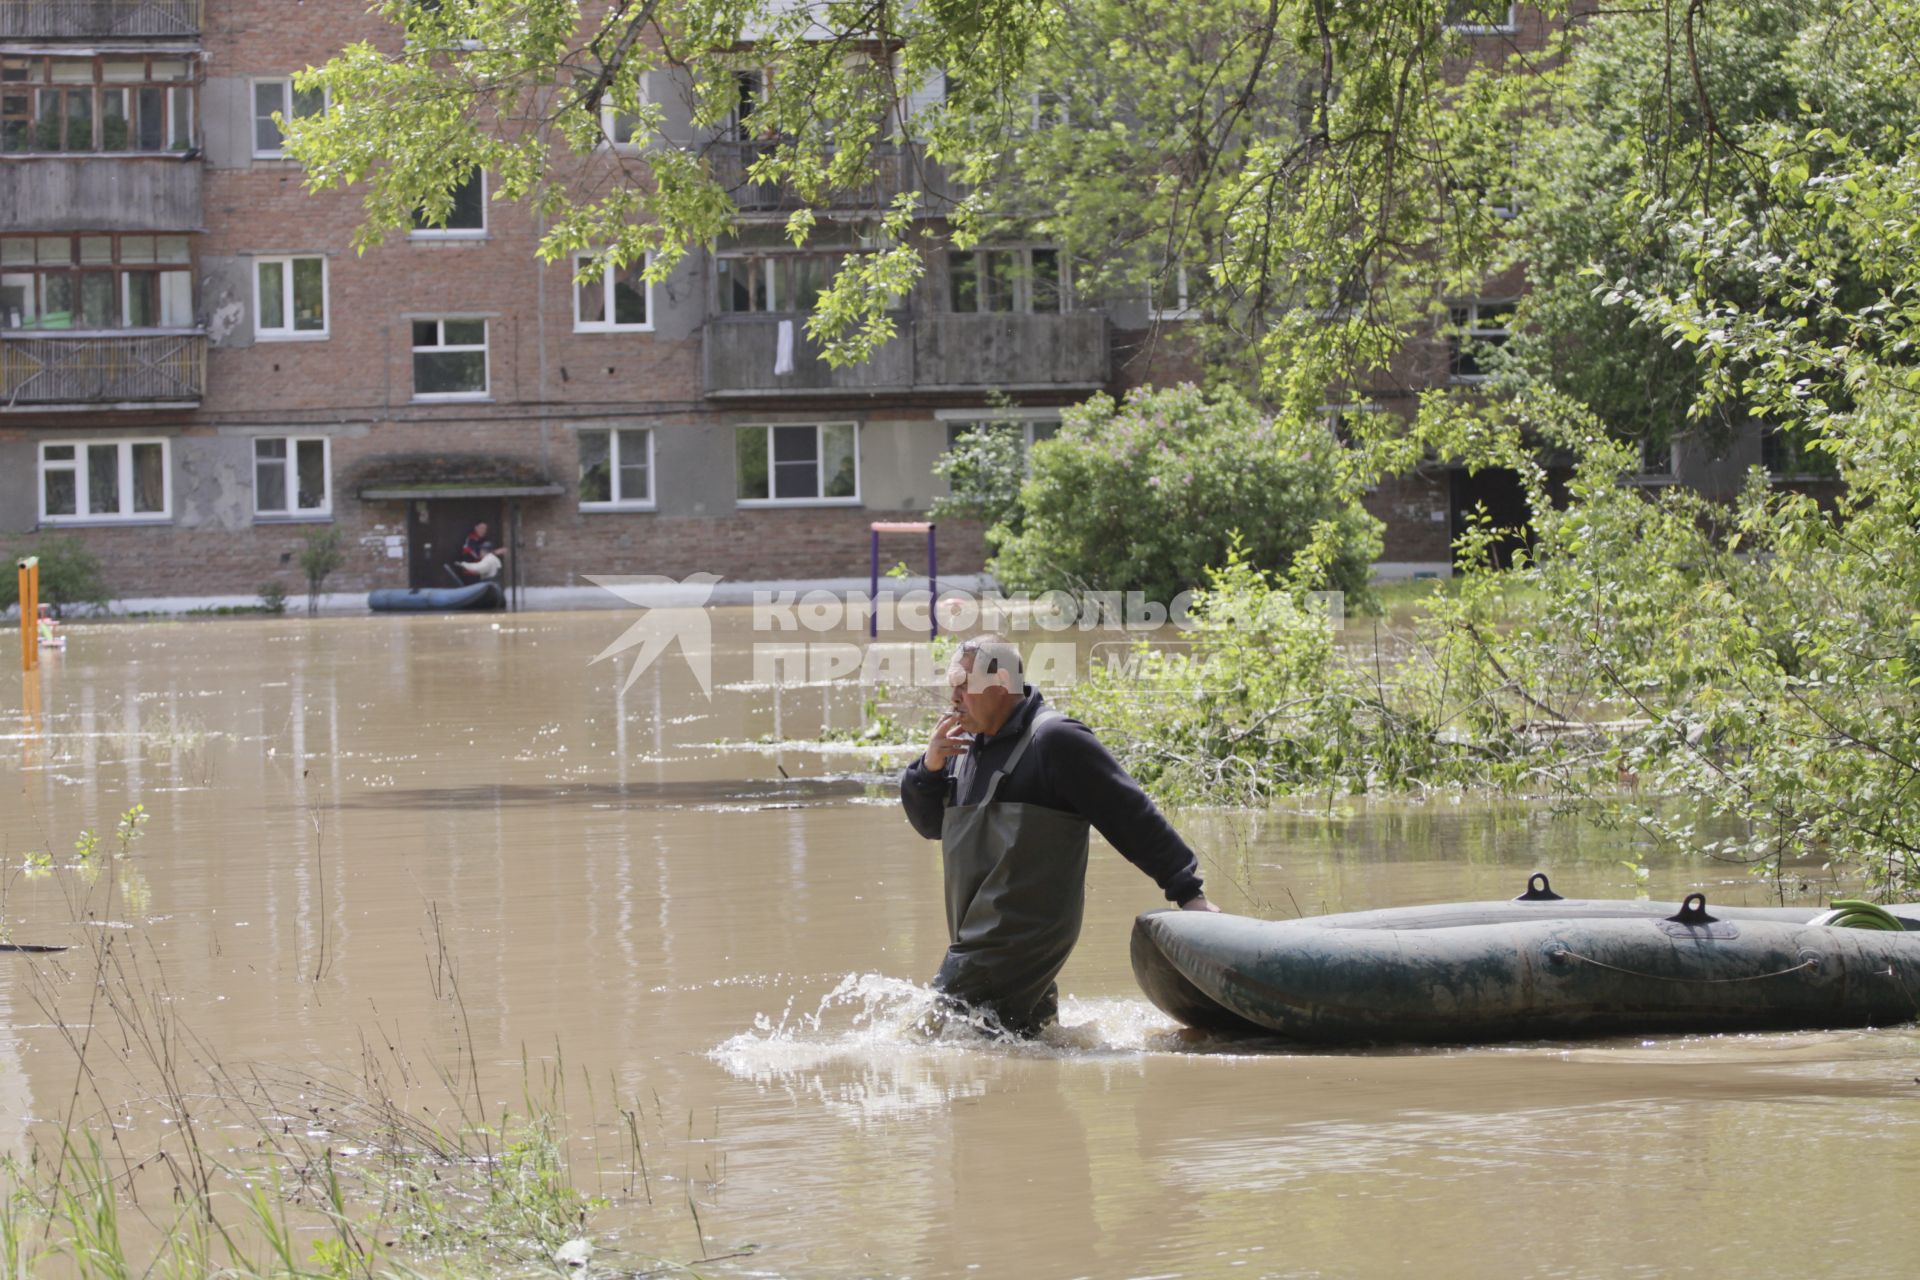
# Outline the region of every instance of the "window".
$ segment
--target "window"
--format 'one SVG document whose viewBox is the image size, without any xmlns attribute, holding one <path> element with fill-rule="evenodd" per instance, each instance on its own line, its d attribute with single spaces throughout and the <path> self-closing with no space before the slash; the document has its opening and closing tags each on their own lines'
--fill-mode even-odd
<svg viewBox="0 0 1920 1280">
<path fill-rule="evenodd" d="M 1476 302 L 1449 308 L 1449 371 L 1454 382 L 1483 382 L 1489 375 L 1482 362 L 1491 351 L 1505 345 L 1510 337 L 1514 302 Z"/>
<path fill-rule="evenodd" d="M 652 454 L 653 434 L 650 429 L 589 429 L 579 431 L 579 505 L 584 509 L 650 509 L 654 506 Z"/>
<path fill-rule="evenodd" d="M 1448 31 L 1469 35 L 1513 34 L 1517 29 L 1515 5 L 1494 0 L 1448 0 L 1444 10 L 1443 23 Z"/>
<path fill-rule="evenodd" d="M 779 312 L 798 314 L 812 312 L 821 293 L 831 284 L 848 257 L 844 252 L 716 257 L 717 310 L 728 313 Z"/>
<path fill-rule="evenodd" d="M 764 98 L 765 78 L 763 72 L 750 70 L 735 72 L 736 101 L 728 120 L 727 137 L 731 141 L 752 142 L 762 131 L 750 120 Z"/>
<path fill-rule="evenodd" d="M 718 310 L 731 313 L 768 312 L 777 310 L 778 294 L 776 283 L 778 260 L 773 257 L 724 257 L 715 259 Z"/>
<path fill-rule="evenodd" d="M 767 505 L 783 503 L 820 503 L 857 504 L 859 491 L 856 425 L 848 423 L 812 425 L 748 426 L 736 428 L 738 499 L 742 505 Z"/>
<path fill-rule="evenodd" d="M 1149 299 L 1149 318 L 1156 321 L 1189 319 L 1197 315 L 1197 309 L 1193 307 L 1187 266 L 1177 263 L 1171 271 L 1161 268 L 1150 282 Z"/>
<path fill-rule="evenodd" d="M 1760 445 L 1762 466 L 1771 479 L 1838 479 L 1837 463 L 1832 452 L 1808 448 L 1806 442 L 1795 433 L 1772 425 L 1762 427 Z"/>
<path fill-rule="evenodd" d="M 326 261 L 320 256 L 258 258 L 255 262 L 255 296 L 256 336 L 261 341 L 327 338 L 328 334 Z"/>
<path fill-rule="evenodd" d="M 644 278 L 644 270 L 651 257 L 616 268 L 608 263 L 593 271 L 594 253 L 582 253 L 575 256 L 574 329 L 580 332 L 651 331 L 650 285 Z M 584 283 L 579 280 L 580 272 L 593 272 Z"/>
<path fill-rule="evenodd" d="M 0 329 L 69 330 L 188 328 L 194 325 L 191 256 L 188 237 L 181 235 L 0 236 Z"/>
<path fill-rule="evenodd" d="M 1060 424 L 1058 418 L 1039 418 L 1016 422 L 984 418 L 975 420 L 947 420 L 947 444 L 949 449 L 953 448 L 963 436 L 979 431 L 1017 431 L 1021 434 L 1023 447 L 1030 450 L 1037 441 L 1049 439 L 1057 434 Z"/>
<path fill-rule="evenodd" d="M 170 514 L 170 483 L 167 441 L 161 440 L 43 442 L 40 446 L 41 522 L 54 524 L 70 522 L 164 520 Z"/>
<path fill-rule="evenodd" d="M 1008 312 L 1057 313 L 1067 309 L 1064 263 L 1059 250 L 1049 247 L 1000 248 L 948 253 L 950 310 L 957 312 Z"/>
<path fill-rule="evenodd" d="M 434 222 L 424 209 L 415 211 L 411 236 L 415 238 L 441 237 L 448 238 L 479 238 L 486 234 L 486 185 L 484 173 L 476 171 L 452 193 L 452 203 L 443 222 Z"/>
<path fill-rule="evenodd" d="M 413 320 L 414 400 L 478 399 L 487 397 L 489 384 L 487 334 L 488 322 L 483 319 L 429 319 Z"/>
<path fill-rule="evenodd" d="M 0 58 L 0 153 L 183 152 L 193 148 L 194 83 L 192 62 L 187 58 L 116 53 L 95 57 L 37 55 Z"/>
<path fill-rule="evenodd" d="M 602 132 L 606 144 L 620 150 L 636 149 L 643 144 L 644 138 L 636 136 L 640 121 L 637 114 L 623 110 L 607 96 L 603 96 L 601 111 Z M 643 71 L 640 76 L 637 104 L 643 107 L 649 102 L 647 74 Z"/>
<path fill-rule="evenodd" d="M 296 90 L 289 78 L 258 79 L 252 82 L 253 154 L 257 158 L 277 158 L 283 155 L 283 134 L 275 115 L 282 120 L 312 117 L 323 113 L 328 103 L 323 89 Z"/>
<path fill-rule="evenodd" d="M 259 437 L 254 440 L 254 509 L 257 516 L 314 517 L 330 515 L 329 443 L 325 437 Z"/>
</svg>

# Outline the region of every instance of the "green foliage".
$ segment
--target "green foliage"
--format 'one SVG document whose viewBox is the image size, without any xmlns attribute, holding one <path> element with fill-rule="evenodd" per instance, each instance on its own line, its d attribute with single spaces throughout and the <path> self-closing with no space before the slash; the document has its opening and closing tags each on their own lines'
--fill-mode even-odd
<svg viewBox="0 0 1920 1280">
<path fill-rule="evenodd" d="M 1472 714 L 1488 695 L 1484 684 L 1456 679 L 1474 661 L 1466 643 L 1448 644 L 1449 622 L 1429 621 L 1434 646 L 1421 662 L 1383 661 L 1378 634 L 1371 650 L 1353 650 L 1338 636 L 1326 611 L 1297 575 L 1292 580 L 1261 571 L 1236 544 L 1193 601 L 1191 637 L 1170 647 L 1139 642 L 1124 664 L 1096 664 L 1071 696 L 1075 713 L 1102 733 L 1122 762 L 1164 800 L 1211 804 L 1262 804 L 1286 797 L 1322 795 L 1330 802 L 1350 794 L 1463 787 L 1524 789 L 1531 772 L 1561 754 L 1560 744 L 1491 730 L 1499 717 Z M 1462 616 L 1490 622 L 1497 615 L 1493 599 L 1484 592 Z"/>
<path fill-rule="evenodd" d="M 285 586 L 277 580 L 269 580 L 261 584 L 259 591 L 259 606 L 262 611 L 274 615 L 279 615 L 285 613 L 287 594 Z"/>
<path fill-rule="evenodd" d="M 39 594 L 42 602 L 64 607 L 82 605 L 104 610 L 109 598 L 98 557 L 78 538 L 70 535 L 43 535 L 10 548 L 4 572 L 0 572 L 0 609 L 19 605 L 18 560 L 31 556 L 39 557 Z"/>
<path fill-rule="evenodd" d="M 987 423 L 962 433 L 949 450 L 935 463 L 934 474 L 948 483 L 949 494 L 936 500 L 930 509 L 934 519 L 962 518 L 978 521 L 990 529 L 990 537 L 998 540 L 1018 533 L 1023 521 L 1020 493 L 1027 476 L 1027 451 L 1021 426 L 1016 423 Z"/>
<path fill-rule="evenodd" d="M 305 575 L 308 591 L 308 611 L 310 615 L 317 612 L 319 598 L 326 578 L 346 561 L 339 530 L 331 527 L 311 530 L 306 534 L 301 548 L 297 554 L 297 561 Z"/>
<path fill-rule="evenodd" d="M 1342 451 L 1322 418 L 1266 417 L 1230 389 L 1212 396 L 1187 386 L 1134 392 L 1119 404 L 1102 394 L 1065 413 L 1059 435 L 1035 444 L 1020 499 L 1023 521 L 1017 530 L 1003 523 L 993 534 L 999 549 L 989 567 L 1012 589 L 1138 590 L 1163 603 L 1205 581 L 1208 567 L 1226 564 L 1232 548 L 1253 568 L 1291 573 L 1304 568 L 1307 587 L 1340 589 L 1359 602 L 1366 600 L 1368 566 L 1379 550 L 1379 524 L 1361 508 L 1346 476 Z"/>
</svg>

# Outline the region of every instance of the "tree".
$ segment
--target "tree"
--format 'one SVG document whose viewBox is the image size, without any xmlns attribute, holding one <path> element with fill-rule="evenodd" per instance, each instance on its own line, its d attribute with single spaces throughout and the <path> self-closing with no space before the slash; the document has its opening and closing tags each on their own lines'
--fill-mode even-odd
<svg viewBox="0 0 1920 1280">
<path fill-rule="evenodd" d="M 1265 416 L 1230 389 L 1209 397 L 1190 385 L 1161 391 L 1139 390 L 1119 403 L 1102 394 L 1065 413 L 1059 434 L 1032 446 L 1030 472 L 1020 490 L 1020 526 L 994 530 L 997 551 L 989 567 L 1000 581 L 1017 590 L 1083 589 L 1142 592 L 1162 604 L 1207 581 L 1209 568 L 1224 566 L 1235 551 L 1251 571 L 1291 571 L 1312 548 L 1314 586 L 1336 588 L 1365 601 L 1369 566 L 1380 549 L 1379 524 L 1359 507 L 1341 481 L 1340 447 L 1318 415 L 1306 422 Z"/>
<path fill-rule="evenodd" d="M 307 582 L 309 616 L 317 614 L 320 596 L 325 580 L 346 561 L 339 530 L 330 527 L 309 532 L 305 537 L 297 558 Z"/>
</svg>

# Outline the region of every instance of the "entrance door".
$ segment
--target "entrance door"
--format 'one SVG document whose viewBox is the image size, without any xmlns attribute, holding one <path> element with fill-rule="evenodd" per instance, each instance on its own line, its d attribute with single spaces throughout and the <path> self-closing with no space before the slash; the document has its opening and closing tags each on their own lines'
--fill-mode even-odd
<svg viewBox="0 0 1920 1280">
<path fill-rule="evenodd" d="M 487 538 L 503 548 L 506 544 L 505 531 L 502 521 L 503 503 L 498 499 L 436 499 L 412 501 L 408 506 L 409 586 L 415 588 L 438 588 L 458 585 L 445 567 L 457 560 L 459 551 L 468 533 L 476 523 L 485 522 L 488 526 Z"/>
</svg>

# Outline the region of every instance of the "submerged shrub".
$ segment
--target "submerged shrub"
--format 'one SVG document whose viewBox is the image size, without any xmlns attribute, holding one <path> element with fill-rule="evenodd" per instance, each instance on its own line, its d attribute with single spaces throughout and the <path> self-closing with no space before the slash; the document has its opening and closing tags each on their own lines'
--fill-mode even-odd
<svg viewBox="0 0 1920 1280">
<path fill-rule="evenodd" d="M 1381 549 L 1380 524 L 1362 509 L 1341 465 L 1341 448 L 1324 421 L 1267 417 L 1231 390 L 1212 395 L 1186 386 L 1132 391 L 1121 403 L 1101 394 L 1064 413 L 1060 433 L 1034 445 L 1020 499 L 1018 528 L 1005 519 L 990 535 L 998 548 L 989 568 L 1005 586 L 1017 590 L 1079 589 L 1141 591 L 1162 603 L 1206 581 L 1208 568 L 1226 564 L 1237 535 L 1241 558 L 1254 569 L 1285 572 L 1318 537 L 1321 580 L 1306 585 L 1342 590 L 1357 602 L 1366 599 L 1369 566 Z"/>
<path fill-rule="evenodd" d="M 58 606 L 84 605 L 97 609 L 105 608 L 109 598 L 98 557 L 78 538 L 70 535 L 41 535 L 33 540 L 15 545 L 8 551 L 8 563 L 0 573 L 0 609 L 17 605 L 19 601 L 18 560 L 30 556 L 39 557 L 39 592 L 41 601 Z"/>
</svg>

